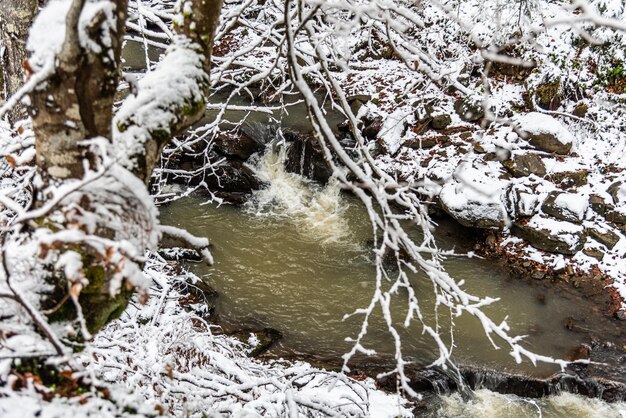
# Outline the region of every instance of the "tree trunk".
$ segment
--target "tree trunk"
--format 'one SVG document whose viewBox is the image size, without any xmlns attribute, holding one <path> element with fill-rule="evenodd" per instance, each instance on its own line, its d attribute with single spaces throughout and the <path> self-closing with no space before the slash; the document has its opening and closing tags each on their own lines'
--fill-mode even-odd
<svg viewBox="0 0 626 418">
<path fill-rule="evenodd" d="M 145 185 L 158 161 L 163 146 L 176 134 L 187 128 L 203 115 L 209 87 L 210 54 L 222 4 L 222 0 L 190 0 L 183 2 L 182 18 L 175 30 L 177 35 L 159 67 L 140 80 L 137 94 L 126 99 L 120 111 L 124 116 L 115 120 L 116 134 L 124 127 L 125 134 L 105 150 L 106 155 L 84 143 L 84 139 L 101 138 L 99 144 L 112 141 L 113 101 L 119 79 L 121 50 L 128 0 L 109 0 L 115 7 L 115 25 L 101 13 L 81 18 L 86 0 L 72 0 L 66 19 L 65 39 L 55 59 L 54 73 L 31 94 L 30 112 L 36 139 L 37 166 L 43 191 L 50 186 L 75 184 L 86 176 L 92 176 L 87 184 L 60 202 L 54 210 L 39 218 L 37 230 L 48 228 L 46 240 L 37 237 L 47 258 L 54 257 L 47 282 L 53 286 L 42 296 L 42 308 L 49 311 L 49 319 L 55 321 L 71 321 L 78 318 L 84 336 L 97 331 L 109 320 L 123 311 L 131 295 L 130 289 L 144 282 L 141 261 L 146 249 L 156 245 L 159 234 L 157 212 L 147 194 Z M 63 264 L 69 259 L 81 268 L 70 278 Z M 40 193 L 37 204 L 42 208 L 49 197 Z M 125 159 L 134 163 L 121 168 L 117 162 Z M 70 229 L 71 243 L 62 232 Z M 82 44 L 86 35 L 89 39 L 90 48 Z M 105 170 L 94 178 L 94 170 Z M 133 151 L 115 149 L 122 145 Z M 106 168 L 101 165 L 101 159 L 108 161 Z"/>
<path fill-rule="evenodd" d="M 25 45 L 29 29 L 33 19 L 37 12 L 38 4 L 37 0 L 0 0 L 0 64 L 1 69 L 0 80 L 4 100 L 11 96 L 23 85 L 24 77 L 23 66 L 27 57 Z M 9 112 L 9 119 L 12 123 L 26 116 L 26 109 L 23 105 L 19 104 Z"/>
<path fill-rule="evenodd" d="M 127 9 L 127 0 L 110 0 L 115 5 L 116 24 L 109 28 L 105 12 L 101 10 L 95 13 L 84 30 L 92 42 L 100 47 L 100 51 L 84 48 L 79 41 L 79 19 L 82 12 L 85 0 L 74 0 L 67 15 L 65 41 L 62 50 L 57 58 L 59 63 L 54 74 L 46 84 L 46 88 L 37 90 L 31 94 L 32 105 L 30 111 L 36 136 L 37 166 L 44 181 L 82 178 L 84 174 L 84 160 L 88 160 L 93 168 L 94 158 L 86 147 L 80 145 L 81 140 L 98 137 L 111 138 L 111 126 L 114 96 L 119 82 L 121 48 L 124 32 Z"/>
</svg>

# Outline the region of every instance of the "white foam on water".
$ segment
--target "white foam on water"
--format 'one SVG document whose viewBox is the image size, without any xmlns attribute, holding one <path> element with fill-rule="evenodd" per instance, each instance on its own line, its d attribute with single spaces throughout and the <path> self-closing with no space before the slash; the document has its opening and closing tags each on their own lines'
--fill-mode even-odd
<svg viewBox="0 0 626 418">
<path fill-rule="evenodd" d="M 349 243 L 350 231 L 344 215 L 348 204 L 341 198 L 339 184 L 333 178 L 324 188 L 297 174 L 286 172 L 285 167 L 286 150 L 283 146 L 277 151 L 269 147 L 266 152 L 252 168 L 259 179 L 268 184 L 265 188 L 254 192 L 251 198 L 245 206 L 247 212 L 262 217 L 284 218 L 296 225 L 307 239 L 313 239 L 326 244 Z"/>
<path fill-rule="evenodd" d="M 491 417 L 496 418 L 503 417 L 528 418 L 532 417 L 551 418 L 563 417 L 570 418 L 623 418 L 626 414 L 626 403 L 617 403 L 611 404 L 602 401 L 568 393 L 564 393 L 540 399 L 532 399 L 524 398 L 513 395 L 504 395 L 484 389 L 475 391 L 475 398 L 469 401 L 465 400 L 458 394 L 454 394 L 442 397 L 443 405 L 437 416 L 449 418 L 478 418 Z"/>
</svg>

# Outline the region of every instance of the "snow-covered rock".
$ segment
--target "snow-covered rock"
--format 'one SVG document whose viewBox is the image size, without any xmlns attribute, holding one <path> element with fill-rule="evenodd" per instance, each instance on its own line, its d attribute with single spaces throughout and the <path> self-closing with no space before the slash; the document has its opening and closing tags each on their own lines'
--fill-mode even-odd
<svg viewBox="0 0 626 418">
<path fill-rule="evenodd" d="M 588 197 L 575 193 L 567 193 L 556 191 L 549 194 L 542 207 L 542 211 L 547 214 L 561 220 L 578 223 L 582 221 L 584 218 L 589 205 Z"/>
<path fill-rule="evenodd" d="M 615 204 L 619 205 L 626 202 L 626 182 L 622 181 L 617 181 L 608 187 L 607 191 L 612 197 Z"/>
<path fill-rule="evenodd" d="M 608 202 L 601 196 L 596 194 L 592 194 L 590 198 L 590 204 L 593 210 L 597 213 L 604 217 L 608 221 L 613 222 L 619 224 L 626 224 L 626 205 L 616 206 Z"/>
<path fill-rule="evenodd" d="M 534 247 L 545 251 L 566 254 L 575 254 L 583 248 L 586 238 L 586 233 L 582 226 L 572 223 L 564 221 L 560 221 L 541 215 L 535 215 L 526 223 L 518 223 L 514 224 L 513 231 L 514 234 L 526 240 Z"/>
<path fill-rule="evenodd" d="M 526 217 L 530 217 L 534 215 L 538 209 L 538 207 L 541 203 L 541 196 L 529 187 L 523 184 L 515 184 L 508 188 L 505 195 L 506 197 L 506 206 L 509 216 L 513 219 L 518 219 Z"/>
<path fill-rule="evenodd" d="M 548 152 L 560 154 L 569 154 L 574 141 L 574 137 L 564 125 L 556 119 L 549 115 L 537 112 L 532 112 L 514 118 L 515 122 L 522 131 L 526 132 L 527 136 L 525 139 L 536 149 Z"/>
<path fill-rule="evenodd" d="M 485 228 L 501 228 L 505 226 L 507 217 L 505 208 L 502 202 L 502 196 L 507 182 L 499 179 L 495 173 L 491 172 L 489 166 L 474 167 L 466 162 L 458 166 L 454 174 L 454 180 L 444 185 L 439 195 L 440 206 L 460 223 L 468 227 Z"/>
<path fill-rule="evenodd" d="M 480 120 L 484 117 L 484 111 L 481 97 L 469 97 L 457 100 L 454 105 L 454 108 L 456 112 L 463 121 L 472 122 L 476 122 Z"/>
<path fill-rule="evenodd" d="M 614 232 L 607 227 L 599 226 L 595 226 L 587 229 L 590 237 L 596 241 L 604 245 L 610 250 L 612 250 L 621 238 L 618 234 Z"/>
<path fill-rule="evenodd" d="M 396 110 L 385 118 L 384 118 L 382 126 L 378 135 L 382 140 L 387 150 L 391 154 L 395 154 L 402 144 L 404 133 L 406 129 L 406 120 L 413 113 L 412 109 L 404 107 Z"/>
</svg>

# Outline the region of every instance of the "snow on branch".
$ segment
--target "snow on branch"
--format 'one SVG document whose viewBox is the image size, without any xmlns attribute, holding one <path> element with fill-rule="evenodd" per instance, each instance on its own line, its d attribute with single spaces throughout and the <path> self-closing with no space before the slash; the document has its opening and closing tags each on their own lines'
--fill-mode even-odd
<svg viewBox="0 0 626 418">
<path fill-rule="evenodd" d="M 246 356 L 247 346 L 234 338 L 211 333 L 212 328 L 193 313 L 184 311 L 178 302 L 182 296 L 176 289 L 190 279 L 188 272 L 173 279 L 167 263 L 153 254 L 146 263 L 146 274 L 154 278 L 149 304 L 141 309 L 132 306 L 126 313 L 124 319 L 113 322 L 99 335 L 81 358 L 95 374 L 97 382 L 122 384 L 131 387 L 148 400 L 148 406 L 174 416 L 193 411 L 211 411 L 230 416 L 249 414 L 263 414 L 269 416 L 331 416 L 354 417 L 370 416 L 376 411 L 395 412 L 397 416 L 410 416 L 409 410 L 403 406 L 404 400 L 396 395 L 388 395 L 376 390 L 373 379 L 358 382 L 340 373 L 329 372 L 313 368 L 307 364 L 282 362 L 264 363 Z"/>
<path fill-rule="evenodd" d="M 138 81 L 136 96 L 128 96 L 114 118 L 113 150 L 117 153 L 119 160 L 125 167 L 145 180 L 151 175 L 151 171 L 158 160 L 163 146 L 174 136 L 200 118 L 204 112 L 205 96 L 208 89 L 209 80 L 204 68 L 206 58 L 199 47 L 183 36 L 177 36 L 156 69 Z"/>
<path fill-rule="evenodd" d="M 171 226 L 160 225 L 158 229 L 163 235 L 183 240 L 200 252 L 207 263 L 211 265 L 213 264 L 213 257 L 209 249 L 209 240 L 206 238 L 202 238 L 194 236 L 187 231 L 183 229 Z"/>
</svg>

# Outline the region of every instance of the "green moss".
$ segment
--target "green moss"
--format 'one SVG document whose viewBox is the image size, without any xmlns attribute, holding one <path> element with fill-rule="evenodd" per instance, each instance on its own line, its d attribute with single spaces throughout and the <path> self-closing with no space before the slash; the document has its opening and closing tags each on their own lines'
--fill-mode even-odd
<svg viewBox="0 0 626 418">
<path fill-rule="evenodd" d="M 560 78 L 548 81 L 545 81 L 535 87 L 531 94 L 532 94 L 537 105 L 544 109 L 553 110 L 557 108 L 560 104 L 561 100 L 560 87 L 561 83 Z"/>
<path fill-rule="evenodd" d="M 169 130 L 160 128 L 152 131 L 151 132 L 151 136 L 156 140 L 160 142 L 163 141 L 167 141 L 169 140 L 171 136 L 171 132 Z"/>
<path fill-rule="evenodd" d="M 77 379 L 72 377 L 71 373 L 60 371 L 56 365 L 48 364 L 45 358 L 36 358 L 21 359 L 15 361 L 13 369 L 15 373 L 25 376 L 31 376 L 38 379 L 43 385 L 51 390 L 54 396 L 69 397 L 77 396 L 88 392 L 91 388 L 80 378 Z"/>
<path fill-rule="evenodd" d="M 606 91 L 618 94 L 626 93 L 626 64 L 619 60 L 612 60 L 609 64 L 598 70 L 596 84 L 603 86 Z"/>
<path fill-rule="evenodd" d="M 109 292 L 110 276 L 102 265 L 97 265 L 97 261 L 77 247 L 71 249 L 83 254 L 83 266 L 89 266 L 84 269 L 85 278 L 90 282 L 81 292 L 78 300 L 83 312 L 88 331 L 93 334 L 99 331 L 102 327 L 115 318 L 119 317 L 126 307 L 132 295 L 132 290 L 128 290 L 123 284 L 119 293 L 112 298 Z M 67 298 L 64 303 L 48 316 L 49 322 L 63 322 L 74 323 L 76 331 L 80 329 L 76 321 L 77 315 L 76 309 L 71 299 Z M 82 338 L 78 337 L 75 342 L 82 342 Z"/>
<path fill-rule="evenodd" d="M 186 116 L 194 116 L 196 115 L 204 109 L 205 104 L 203 100 L 198 100 L 200 101 L 189 101 L 184 104 L 181 110 L 182 114 Z"/>
</svg>

